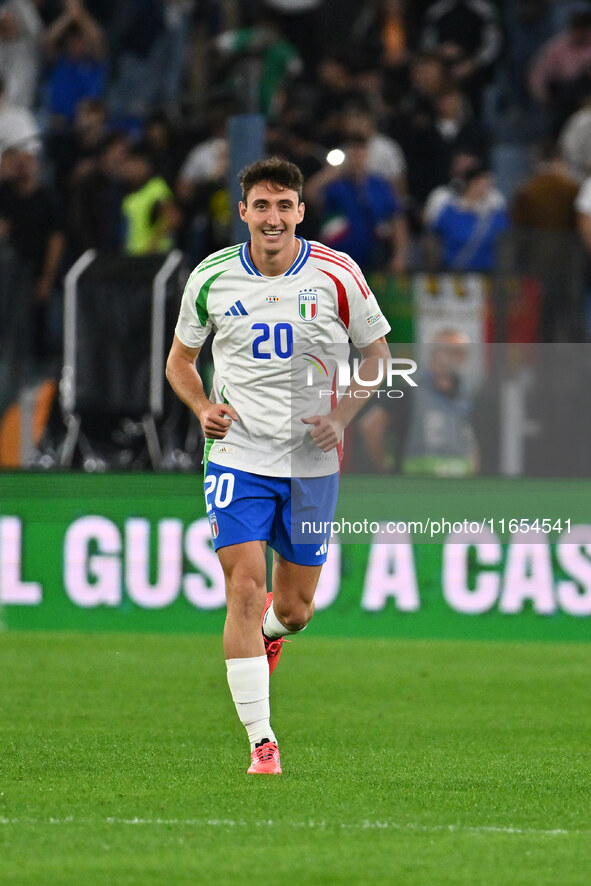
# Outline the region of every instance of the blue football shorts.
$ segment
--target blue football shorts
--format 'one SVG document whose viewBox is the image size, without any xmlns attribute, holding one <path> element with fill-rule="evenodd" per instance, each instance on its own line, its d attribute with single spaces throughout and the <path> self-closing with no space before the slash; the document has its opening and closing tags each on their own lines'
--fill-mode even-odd
<svg viewBox="0 0 591 886">
<path fill-rule="evenodd" d="M 324 477 L 310 478 L 269 477 L 219 465 L 208 461 L 204 479 L 205 502 L 215 549 L 248 541 L 263 540 L 286 560 L 301 565 L 322 565 L 326 559 L 338 492 L 338 472 Z"/>
</svg>

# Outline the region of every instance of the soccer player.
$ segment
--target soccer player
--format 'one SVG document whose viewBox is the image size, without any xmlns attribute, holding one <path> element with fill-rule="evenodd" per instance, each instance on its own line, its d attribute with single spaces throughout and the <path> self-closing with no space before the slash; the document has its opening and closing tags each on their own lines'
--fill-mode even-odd
<svg viewBox="0 0 591 886">
<path fill-rule="evenodd" d="M 389 353 L 384 337 L 390 328 L 357 265 L 346 255 L 296 236 L 296 226 L 304 217 L 302 173 L 295 165 L 275 157 L 252 164 L 241 174 L 240 216 L 249 228 L 250 241 L 212 254 L 198 265 L 187 282 L 167 366 L 167 377 L 178 396 L 199 418 L 206 438 L 204 488 L 213 541 L 224 573 L 227 604 L 224 638 L 228 682 L 239 718 L 246 729 L 251 747 L 250 773 L 281 774 L 279 750 L 270 722 L 269 677 L 280 656 L 284 636 L 302 631 L 314 614 L 314 594 L 328 548 L 329 531 L 313 542 L 295 543 L 290 530 L 292 503 L 292 458 L 295 451 L 310 451 L 310 471 L 298 491 L 310 513 L 330 522 L 336 504 L 339 449 L 344 428 L 366 400 L 354 396 L 364 379 L 373 380 Z M 305 344 L 307 351 L 333 345 L 346 346 L 350 338 L 361 354 L 361 363 L 347 393 L 324 414 L 304 415 L 294 428 L 291 411 L 293 349 Z M 212 328 L 215 332 L 212 348 L 215 373 L 212 392 L 208 398 L 194 363 Z M 273 548 L 272 593 L 266 589 L 266 546 Z"/>
</svg>

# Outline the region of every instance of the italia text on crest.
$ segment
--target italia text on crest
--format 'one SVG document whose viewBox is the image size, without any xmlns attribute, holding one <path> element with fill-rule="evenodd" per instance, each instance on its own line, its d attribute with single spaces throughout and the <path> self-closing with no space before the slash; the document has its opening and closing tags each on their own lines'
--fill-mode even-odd
<svg viewBox="0 0 591 886">
<path fill-rule="evenodd" d="M 299 305 L 299 313 L 301 318 L 305 321 L 311 321 L 315 319 L 318 313 L 318 292 L 314 289 L 305 289 L 300 291 L 298 295 Z"/>
</svg>

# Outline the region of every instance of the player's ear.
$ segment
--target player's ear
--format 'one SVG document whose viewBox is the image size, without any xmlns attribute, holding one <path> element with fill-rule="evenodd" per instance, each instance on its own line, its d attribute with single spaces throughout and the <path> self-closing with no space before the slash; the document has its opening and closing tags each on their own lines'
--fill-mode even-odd
<svg viewBox="0 0 591 886">
<path fill-rule="evenodd" d="M 245 218 L 247 208 L 246 204 L 241 200 L 240 202 L 239 200 L 239 212 L 241 220 L 246 222 L 246 216 Z"/>
<path fill-rule="evenodd" d="M 297 223 L 299 224 L 303 219 L 304 218 L 305 210 L 305 205 L 303 201 L 301 201 L 298 207 Z"/>
</svg>

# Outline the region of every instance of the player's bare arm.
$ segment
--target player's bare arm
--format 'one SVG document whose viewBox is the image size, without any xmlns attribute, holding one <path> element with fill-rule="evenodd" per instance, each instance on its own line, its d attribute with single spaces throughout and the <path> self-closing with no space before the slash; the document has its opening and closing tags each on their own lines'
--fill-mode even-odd
<svg viewBox="0 0 591 886">
<path fill-rule="evenodd" d="M 223 439 L 226 435 L 233 420 L 238 420 L 238 415 L 232 407 L 224 403 L 212 403 L 206 395 L 201 378 L 196 368 L 195 363 L 201 348 L 192 348 L 184 345 L 175 334 L 166 367 L 166 376 L 177 396 L 195 413 L 201 424 L 205 436 L 212 439 Z"/>
<path fill-rule="evenodd" d="M 361 385 L 354 377 L 345 394 L 333 410 L 327 415 L 317 415 L 302 419 L 303 422 L 312 426 L 310 433 L 313 439 L 324 452 L 329 451 L 340 444 L 343 431 L 354 417 L 367 402 L 367 400 L 355 397 L 355 392 L 362 389 L 373 392 L 379 388 L 381 380 L 374 385 Z M 362 357 L 358 374 L 361 379 L 377 379 L 380 374 L 380 359 L 383 367 L 390 355 L 388 346 L 384 337 L 381 337 L 369 345 L 359 349 Z"/>
</svg>

